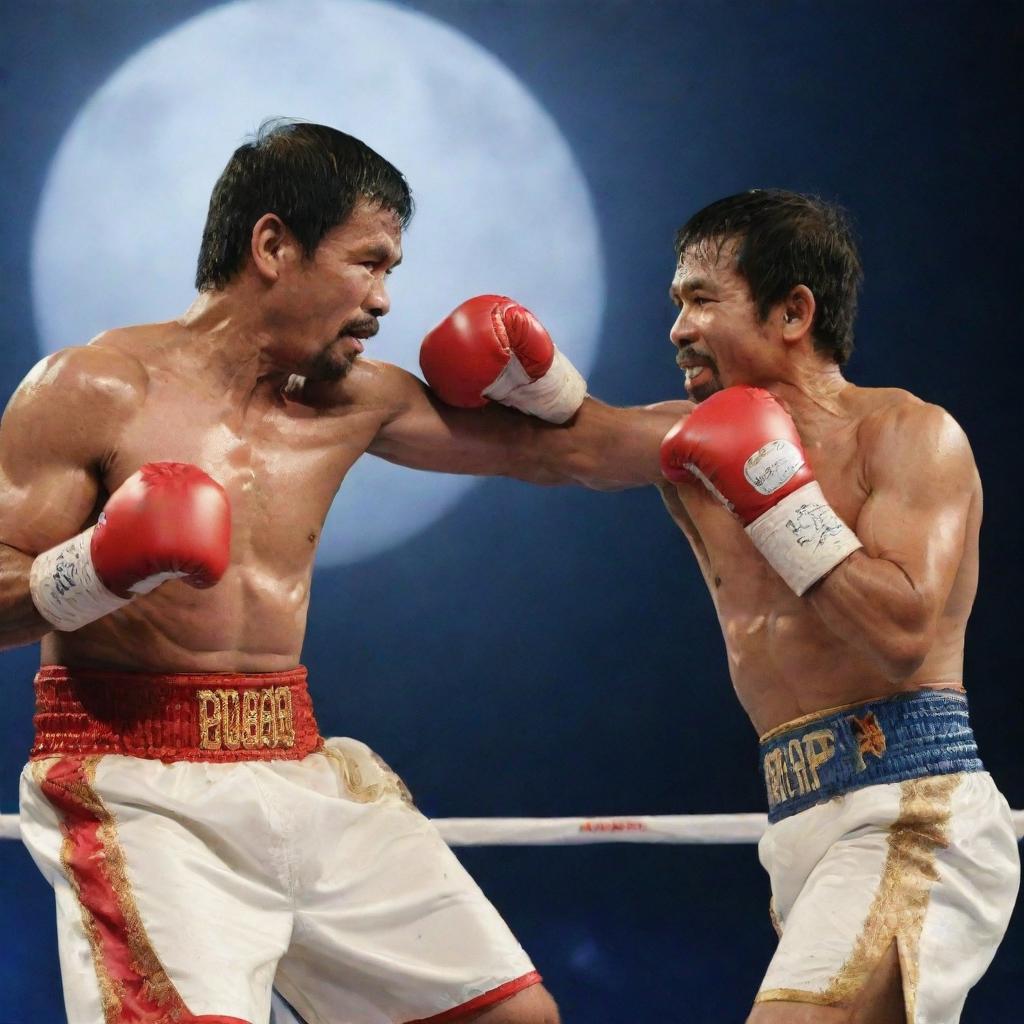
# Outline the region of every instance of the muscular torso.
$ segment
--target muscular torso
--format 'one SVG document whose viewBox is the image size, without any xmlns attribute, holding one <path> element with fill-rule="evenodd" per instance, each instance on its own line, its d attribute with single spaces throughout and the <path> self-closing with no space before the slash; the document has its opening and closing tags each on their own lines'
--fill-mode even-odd
<svg viewBox="0 0 1024 1024">
<path fill-rule="evenodd" d="M 315 407 L 298 394 L 286 400 L 277 384 L 258 385 L 245 406 L 215 390 L 206 376 L 197 376 L 166 338 L 178 325 L 158 325 L 120 333 L 110 344 L 125 347 L 143 364 L 148 380 L 143 401 L 118 438 L 116 446 L 97 469 L 102 485 L 96 512 L 106 498 L 146 461 L 180 461 L 198 465 L 225 487 L 232 506 L 231 565 L 221 582 L 207 590 L 196 590 L 174 580 L 78 632 L 49 634 L 42 642 L 43 663 L 129 667 L 137 670 L 188 671 L 271 671 L 292 667 L 298 662 L 303 638 L 314 557 L 328 508 L 347 471 L 373 440 L 383 419 L 381 409 L 360 402 L 361 379 L 375 372 L 373 363 L 360 366 L 337 392 L 350 392 L 353 397 Z"/>
<path fill-rule="evenodd" d="M 739 522 L 702 486 L 661 484 L 665 506 L 692 546 L 716 608 L 725 641 L 731 678 L 739 698 L 759 733 L 813 711 L 911 689 L 961 685 L 965 628 L 977 586 L 981 494 L 978 486 L 971 498 L 963 550 L 955 580 L 941 617 L 937 637 L 923 663 L 912 676 L 895 685 L 871 661 L 828 630 L 806 598 L 797 598 L 751 543 Z M 872 422 L 893 404 L 913 399 L 899 391 L 851 388 L 843 414 L 811 422 L 795 417 L 810 462 L 828 500 L 847 524 L 855 528 L 870 491 L 867 466 L 876 439 Z M 860 535 L 870 555 L 870 539 Z"/>
</svg>

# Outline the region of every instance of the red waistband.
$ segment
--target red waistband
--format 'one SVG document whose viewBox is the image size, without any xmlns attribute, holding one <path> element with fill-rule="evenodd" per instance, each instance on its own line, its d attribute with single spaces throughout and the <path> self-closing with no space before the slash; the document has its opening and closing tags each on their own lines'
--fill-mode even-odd
<svg viewBox="0 0 1024 1024">
<path fill-rule="evenodd" d="M 35 677 L 35 741 L 30 755 L 33 760 L 58 755 L 119 754 L 170 761 L 226 761 L 300 759 L 322 747 L 306 683 L 306 669 L 244 675 L 222 673 L 168 674 L 72 669 L 61 666 L 44 666 Z"/>
</svg>

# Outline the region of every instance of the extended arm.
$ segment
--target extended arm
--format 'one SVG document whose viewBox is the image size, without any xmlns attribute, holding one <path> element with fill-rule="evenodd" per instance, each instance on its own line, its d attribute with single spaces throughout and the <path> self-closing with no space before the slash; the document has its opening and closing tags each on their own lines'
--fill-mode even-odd
<svg viewBox="0 0 1024 1024">
<path fill-rule="evenodd" d="M 672 402 L 637 408 L 615 408 L 588 397 L 567 425 L 558 426 L 493 404 L 481 409 L 461 410 L 444 405 L 415 377 L 395 367 L 380 368 L 387 377 L 386 390 L 395 406 L 368 451 L 403 466 L 449 473 L 508 476 L 540 484 L 578 483 L 596 489 L 613 489 L 650 484 L 660 479 L 658 451 L 662 436 L 679 417 L 686 403 Z"/>
<path fill-rule="evenodd" d="M 854 527 L 864 547 L 840 563 L 806 595 L 828 629 L 876 662 L 893 681 L 907 678 L 917 669 L 933 645 L 940 619 L 964 556 L 966 533 L 972 502 L 980 502 L 980 483 L 967 439 L 951 417 L 936 406 L 911 406 L 887 417 L 873 442 L 867 466 L 871 491 Z"/>
</svg>

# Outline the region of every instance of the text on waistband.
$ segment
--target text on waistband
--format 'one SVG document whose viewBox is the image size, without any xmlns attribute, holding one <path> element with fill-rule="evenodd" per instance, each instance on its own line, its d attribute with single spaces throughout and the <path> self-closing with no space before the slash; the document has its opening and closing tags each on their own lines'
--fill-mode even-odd
<svg viewBox="0 0 1024 1024">
<path fill-rule="evenodd" d="M 286 686 L 237 690 L 233 688 L 209 689 L 196 691 L 199 714 L 200 748 L 204 750 L 279 748 L 294 747 L 295 737 L 291 689 Z"/>
</svg>

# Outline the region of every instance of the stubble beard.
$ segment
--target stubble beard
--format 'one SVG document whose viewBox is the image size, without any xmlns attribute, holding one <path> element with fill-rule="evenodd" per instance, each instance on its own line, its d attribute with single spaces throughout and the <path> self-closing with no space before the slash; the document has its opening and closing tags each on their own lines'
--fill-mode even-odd
<svg viewBox="0 0 1024 1024">
<path fill-rule="evenodd" d="M 351 371 L 358 356 L 354 354 L 350 356 L 337 353 L 334 348 L 338 344 L 335 340 L 319 352 L 312 362 L 306 375 L 308 379 L 329 382 L 336 382 L 345 378 Z"/>
</svg>

